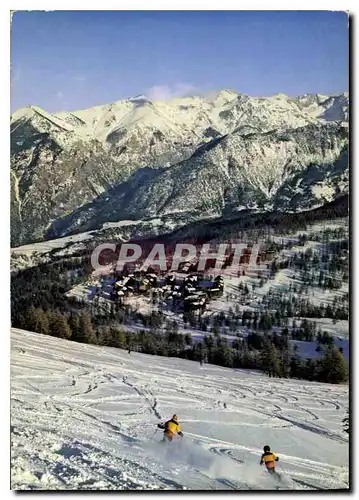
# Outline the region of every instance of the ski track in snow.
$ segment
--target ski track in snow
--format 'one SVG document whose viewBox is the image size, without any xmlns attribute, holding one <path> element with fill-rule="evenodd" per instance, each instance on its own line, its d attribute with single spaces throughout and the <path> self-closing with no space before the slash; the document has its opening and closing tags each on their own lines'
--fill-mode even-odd
<svg viewBox="0 0 359 500">
<path fill-rule="evenodd" d="M 152 490 L 233 490 L 296 489 L 315 490 L 348 488 L 348 466 L 349 448 L 347 434 L 343 433 L 341 423 L 348 406 L 348 387 L 292 380 L 272 379 L 252 371 L 228 369 L 179 359 L 153 356 L 118 349 L 83 345 L 12 328 L 11 386 L 12 490 L 34 490 L 73 489 L 88 490 Z M 160 443 L 161 431 L 155 432 L 157 423 L 171 417 L 174 412 L 179 415 L 185 437 L 182 442 L 175 442 L 169 447 Z M 258 464 L 264 443 L 269 444 L 280 457 L 278 471 L 282 476 L 282 483 L 276 483 Z"/>
</svg>

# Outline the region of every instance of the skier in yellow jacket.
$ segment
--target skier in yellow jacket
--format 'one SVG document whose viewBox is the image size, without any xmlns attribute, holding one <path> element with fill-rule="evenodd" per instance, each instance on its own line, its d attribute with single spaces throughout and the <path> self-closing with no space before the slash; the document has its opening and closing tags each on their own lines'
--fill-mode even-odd
<svg viewBox="0 0 359 500">
<path fill-rule="evenodd" d="M 265 464 L 268 472 L 272 474 L 278 474 L 275 469 L 275 462 L 279 461 L 279 458 L 271 451 L 269 446 L 267 444 L 263 449 L 264 452 L 261 457 L 260 464 L 261 465 Z"/>
<path fill-rule="evenodd" d="M 157 426 L 159 428 L 164 430 L 164 433 L 162 441 L 165 442 L 171 442 L 176 435 L 179 435 L 182 439 L 183 435 L 178 419 L 178 417 L 175 413 L 172 418 L 163 424 L 162 423 Z"/>
</svg>

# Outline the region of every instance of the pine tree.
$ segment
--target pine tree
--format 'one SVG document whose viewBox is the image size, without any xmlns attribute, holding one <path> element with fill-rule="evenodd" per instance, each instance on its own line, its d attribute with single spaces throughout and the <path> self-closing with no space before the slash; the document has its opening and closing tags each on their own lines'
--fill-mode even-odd
<svg viewBox="0 0 359 500">
<path fill-rule="evenodd" d="M 50 332 L 49 318 L 47 313 L 46 313 L 41 309 L 37 309 L 37 320 L 38 324 L 37 325 L 38 329 L 38 333 L 40 333 L 48 335 Z"/>
<path fill-rule="evenodd" d="M 288 347 L 287 347 L 282 350 L 280 362 L 281 370 L 281 377 L 286 378 L 290 377 L 290 353 Z"/>
<path fill-rule="evenodd" d="M 211 358 L 213 349 L 214 347 L 214 339 L 212 335 L 208 335 L 210 336 L 205 336 L 203 340 L 208 353 L 209 360 Z"/>
<path fill-rule="evenodd" d="M 259 322 L 259 328 L 265 331 L 267 331 L 271 330 L 273 323 L 272 325 L 272 320 L 268 313 L 266 313 L 262 315 Z"/>
<path fill-rule="evenodd" d="M 78 328 L 72 335 L 72 340 L 82 343 L 93 344 L 97 344 L 97 339 L 96 334 L 93 327 L 90 315 L 86 312 L 82 312 L 78 317 Z"/>
<path fill-rule="evenodd" d="M 45 334 L 50 334 L 49 321 L 49 317 L 41 308 L 37 308 L 31 307 L 26 311 L 24 319 L 24 323 L 23 327 L 30 331 Z"/>
<path fill-rule="evenodd" d="M 112 346 L 112 337 L 111 332 L 109 327 L 106 326 L 102 328 L 98 334 L 98 344 L 104 346 Z"/>
<path fill-rule="evenodd" d="M 79 316 L 77 315 L 71 315 L 68 320 L 69 325 L 72 333 L 71 336 L 71 340 L 76 340 L 76 338 L 79 334 Z"/>
<path fill-rule="evenodd" d="M 311 358 L 307 358 L 303 371 L 303 375 L 306 379 L 311 380 L 316 380 L 317 374 L 317 365 L 315 361 Z"/>
<path fill-rule="evenodd" d="M 224 343 L 218 348 L 216 355 L 216 360 L 221 366 L 232 367 L 233 365 L 233 352 L 231 348 L 229 347 Z"/>
<path fill-rule="evenodd" d="M 48 313 L 49 323 L 49 332 L 51 336 L 57 337 L 65 339 L 71 339 L 72 333 L 68 323 L 67 317 L 63 315 L 58 311 L 53 311 Z"/>
<path fill-rule="evenodd" d="M 277 350 L 274 344 L 270 342 L 267 342 L 262 354 L 262 363 L 263 371 L 269 375 L 269 377 L 276 377 L 280 376 L 281 371 L 280 362 L 278 355 Z"/>
<path fill-rule="evenodd" d="M 36 308 L 36 309 L 32 307 L 28 312 L 26 316 L 26 321 L 28 324 L 29 330 L 34 332 L 41 333 L 48 335 L 50 332 L 49 316 L 40 308 Z"/>
<path fill-rule="evenodd" d="M 125 345 L 129 351 L 133 350 L 134 346 L 134 337 L 132 333 L 130 332 L 126 332 L 125 335 Z"/>
<path fill-rule="evenodd" d="M 123 348 L 125 348 L 127 343 L 126 335 L 124 331 L 121 330 L 116 332 L 117 334 L 117 341 L 118 347 Z"/>
<path fill-rule="evenodd" d="M 320 374 L 320 379 L 325 382 L 332 383 L 340 383 L 346 381 L 348 376 L 348 372 L 345 360 L 343 356 L 337 348 L 329 348 L 326 352 L 322 360 L 320 360 L 321 367 Z"/>
<path fill-rule="evenodd" d="M 294 354 L 291 358 L 290 363 L 290 374 L 291 378 L 301 378 L 302 372 L 302 364 L 300 359 L 298 355 Z"/>
</svg>

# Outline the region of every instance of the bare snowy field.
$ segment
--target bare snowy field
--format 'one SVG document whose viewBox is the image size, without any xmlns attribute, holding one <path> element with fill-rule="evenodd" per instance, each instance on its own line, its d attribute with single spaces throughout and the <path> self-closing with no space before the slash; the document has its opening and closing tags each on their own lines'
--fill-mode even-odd
<svg viewBox="0 0 359 500">
<path fill-rule="evenodd" d="M 136 489 L 207 489 L 276 489 L 276 483 L 258 464 L 263 445 L 268 443 L 280 458 L 278 469 L 283 478 L 282 489 L 335 489 L 348 488 L 348 437 L 342 430 L 341 422 L 348 406 L 348 387 L 291 380 L 270 379 L 254 372 L 229 369 L 172 358 L 157 357 L 110 348 L 83 345 L 13 328 L 11 368 L 12 489 Z M 185 436 L 182 442 L 174 442 L 169 447 L 160 443 L 160 432 L 154 433 L 158 422 L 170 417 L 178 413 Z"/>
<path fill-rule="evenodd" d="M 17 247 L 12 248 L 11 252 L 15 254 L 20 254 L 28 256 L 35 252 L 39 254 L 43 253 L 47 253 L 54 249 L 61 248 L 65 247 L 67 244 L 75 242 L 82 242 L 88 240 L 92 238 L 91 232 L 85 232 L 79 234 L 75 236 L 68 236 L 51 240 L 46 240 L 42 242 L 24 245 Z"/>
</svg>

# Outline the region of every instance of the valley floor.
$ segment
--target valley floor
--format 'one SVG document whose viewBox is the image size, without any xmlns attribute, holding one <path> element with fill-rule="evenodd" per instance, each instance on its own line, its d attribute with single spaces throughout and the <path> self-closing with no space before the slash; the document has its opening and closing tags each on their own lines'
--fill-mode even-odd
<svg viewBox="0 0 359 500">
<path fill-rule="evenodd" d="M 258 464 L 263 446 L 268 443 L 281 459 L 277 468 L 283 479 L 281 489 L 348 489 L 349 441 L 341 422 L 347 411 L 349 394 L 348 386 L 313 383 L 295 380 L 271 379 L 255 372 L 229 369 L 184 360 L 133 353 L 118 349 L 84 345 L 12 328 L 11 389 L 12 490 L 86 489 L 175 490 L 275 489 L 277 484 Z M 160 431 L 155 432 L 157 423 L 171 417 L 174 413 L 178 414 L 185 437 L 182 442 L 174 442 L 169 447 L 160 443 Z"/>
</svg>

